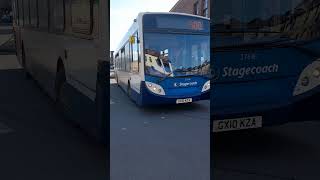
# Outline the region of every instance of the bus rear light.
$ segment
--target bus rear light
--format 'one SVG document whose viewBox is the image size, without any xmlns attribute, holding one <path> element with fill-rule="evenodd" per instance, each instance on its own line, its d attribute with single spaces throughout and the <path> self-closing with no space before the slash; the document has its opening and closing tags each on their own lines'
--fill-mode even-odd
<svg viewBox="0 0 320 180">
<path fill-rule="evenodd" d="M 160 95 L 165 95 L 165 91 L 164 90 L 160 85 L 150 82 L 144 82 L 146 83 L 146 87 L 149 88 L 147 89 L 154 93 Z"/>
<path fill-rule="evenodd" d="M 207 81 L 204 85 L 202 89 L 202 92 L 206 92 L 206 91 L 210 90 L 210 81 L 211 80 Z"/>
<path fill-rule="evenodd" d="M 301 73 L 295 88 L 293 94 L 293 96 L 296 96 L 307 92 L 320 85 L 320 59 L 318 59 L 306 67 Z"/>
</svg>

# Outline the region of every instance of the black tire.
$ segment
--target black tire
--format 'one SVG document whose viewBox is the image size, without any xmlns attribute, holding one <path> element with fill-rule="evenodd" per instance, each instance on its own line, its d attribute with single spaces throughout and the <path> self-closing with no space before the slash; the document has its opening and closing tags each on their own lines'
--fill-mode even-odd
<svg viewBox="0 0 320 180">
<path fill-rule="evenodd" d="M 25 78 L 27 79 L 31 79 L 32 78 L 30 74 L 27 69 L 26 64 L 26 57 L 24 47 L 22 49 L 21 59 L 22 57 L 22 66 L 24 70 Z"/>
</svg>

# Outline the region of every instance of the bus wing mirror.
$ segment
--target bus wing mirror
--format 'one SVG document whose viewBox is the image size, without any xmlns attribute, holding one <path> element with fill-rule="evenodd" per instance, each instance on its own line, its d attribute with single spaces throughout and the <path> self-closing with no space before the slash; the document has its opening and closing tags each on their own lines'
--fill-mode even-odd
<svg viewBox="0 0 320 180">
<path fill-rule="evenodd" d="M 129 38 L 130 44 L 134 44 L 135 42 L 135 36 L 130 36 L 130 40 Z"/>
</svg>

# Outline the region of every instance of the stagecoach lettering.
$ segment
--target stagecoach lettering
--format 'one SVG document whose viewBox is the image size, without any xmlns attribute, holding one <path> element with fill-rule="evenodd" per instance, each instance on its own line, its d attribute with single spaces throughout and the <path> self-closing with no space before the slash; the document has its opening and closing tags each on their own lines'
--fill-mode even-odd
<svg viewBox="0 0 320 180">
<path fill-rule="evenodd" d="M 271 65 L 260 66 L 244 67 L 236 68 L 238 67 L 224 67 L 222 77 L 236 77 L 240 79 L 246 77 L 244 76 L 249 76 L 258 74 L 262 74 L 277 73 L 279 70 L 279 65 L 275 64 Z"/>
</svg>

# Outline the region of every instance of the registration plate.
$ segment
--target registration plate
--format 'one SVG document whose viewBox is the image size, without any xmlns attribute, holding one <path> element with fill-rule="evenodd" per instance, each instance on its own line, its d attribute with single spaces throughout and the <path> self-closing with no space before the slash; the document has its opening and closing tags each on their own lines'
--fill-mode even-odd
<svg viewBox="0 0 320 180">
<path fill-rule="evenodd" d="M 176 104 L 189 103 L 190 103 L 192 102 L 192 98 L 188 98 L 184 99 L 178 99 L 176 100 Z"/>
<path fill-rule="evenodd" d="M 247 129 L 258 128 L 262 127 L 262 116 L 256 116 L 252 117 L 248 117 L 231 119 L 217 120 L 213 121 L 213 132 L 218 132 L 236 130 Z"/>
</svg>

